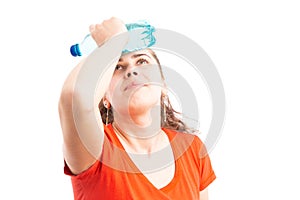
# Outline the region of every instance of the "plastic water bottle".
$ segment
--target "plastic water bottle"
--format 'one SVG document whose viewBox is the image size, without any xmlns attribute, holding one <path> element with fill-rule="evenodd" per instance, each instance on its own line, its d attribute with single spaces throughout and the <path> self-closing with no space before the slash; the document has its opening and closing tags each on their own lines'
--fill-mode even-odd
<svg viewBox="0 0 300 200">
<path fill-rule="evenodd" d="M 153 35 L 154 30 L 155 32 L 155 28 L 148 23 L 149 22 L 142 20 L 144 21 L 139 21 L 135 23 L 126 24 L 126 27 L 128 31 L 129 35 L 129 40 L 127 44 L 121 53 L 125 53 L 140 50 L 151 46 L 155 44 L 156 40 L 154 36 Z M 78 56 L 87 55 L 97 48 L 97 44 L 96 43 L 90 34 L 87 34 L 81 43 L 72 45 L 70 49 L 71 54 L 75 57 Z"/>
</svg>

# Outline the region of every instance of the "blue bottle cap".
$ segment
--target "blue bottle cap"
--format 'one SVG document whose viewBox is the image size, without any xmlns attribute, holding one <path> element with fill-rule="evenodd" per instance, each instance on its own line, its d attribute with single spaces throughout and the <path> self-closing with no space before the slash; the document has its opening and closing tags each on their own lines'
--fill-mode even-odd
<svg viewBox="0 0 300 200">
<path fill-rule="evenodd" d="M 72 55 L 72 56 L 76 57 L 77 56 L 82 56 L 82 55 L 79 49 L 79 44 L 74 44 L 76 45 L 72 45 L 70 49 L 70 51 Z"/>
</svg>

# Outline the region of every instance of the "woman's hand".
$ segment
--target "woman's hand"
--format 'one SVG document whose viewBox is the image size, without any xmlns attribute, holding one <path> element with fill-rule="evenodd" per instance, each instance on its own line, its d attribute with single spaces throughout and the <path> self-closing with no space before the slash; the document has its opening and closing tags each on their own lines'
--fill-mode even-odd
<svg viewBox="0 0 300 200">
<path fill-rule="evenodd" d="M 100 24 L 98 24 L 90 25 L 90 31 L 91 35 L 96 42 L 98 46 L 100 46 L 108 40 L 114 36 L 125 32 L 127 31 L 127 29 L 124 23 L 120 19 L 113 17 L 111 19 L 105 20 Z"/>
</svg>

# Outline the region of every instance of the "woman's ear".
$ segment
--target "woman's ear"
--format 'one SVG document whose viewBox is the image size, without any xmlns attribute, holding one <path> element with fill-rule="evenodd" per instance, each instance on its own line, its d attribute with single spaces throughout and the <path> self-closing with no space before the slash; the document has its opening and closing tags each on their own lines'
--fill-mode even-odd
<svg viewBox="0 0 300 200">
<path fill-rule="evenodd" d="M 167 96 L 167 88 L 165 87 L 163 87 L 161 93 L 163 97 Z"/>
<path fill-rule="evenodd" d="M 103 98 L 103 104 L 105 108 L 110 109 L 111 105 L 107 98 L 106 97 L 105 95 Z"/>
</svg>

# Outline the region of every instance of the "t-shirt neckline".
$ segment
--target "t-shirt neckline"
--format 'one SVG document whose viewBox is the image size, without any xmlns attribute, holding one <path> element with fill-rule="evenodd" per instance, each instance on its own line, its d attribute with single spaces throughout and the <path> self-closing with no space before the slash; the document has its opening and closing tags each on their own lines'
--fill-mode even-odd
<svg viewBox="0 0 300 200">
<path fill-rule="evenodd" d="M 174 153 L 174 148 L 171 142 L 174 137 L 174 132 L 173 134 L 170 130 L 163 128 L 162 127 L 163 132 L 167 135 L 169 142 L 170 145 L 173 153 L 175 165 L 175 169 L 173 177 L 170 182 L 161 188 L 157 188 L 140 170 L 131 158 L 127 152 L 126 152 L 124 147 L 119 139 L 116 134 L 111 124 L 107 125 L 107 127 L 108 129 L 109 127 L 111 134 L 112 132 L 112 137 L 113 137 L 117 144 L 115 144 L 125 152 L 124 154 L 127 158 L 126 159 L 130 162 L 129 165 L 133 167 L 138 173 L 136 174 L 139 176 L 143 179 L 150 185 L 156 189 L 161 191 L 164 192 L 171 190 L 172 190 L 177 183 L 180 176 L 180 165 L 178 157 L 176 160 Z"/>
</svg>

